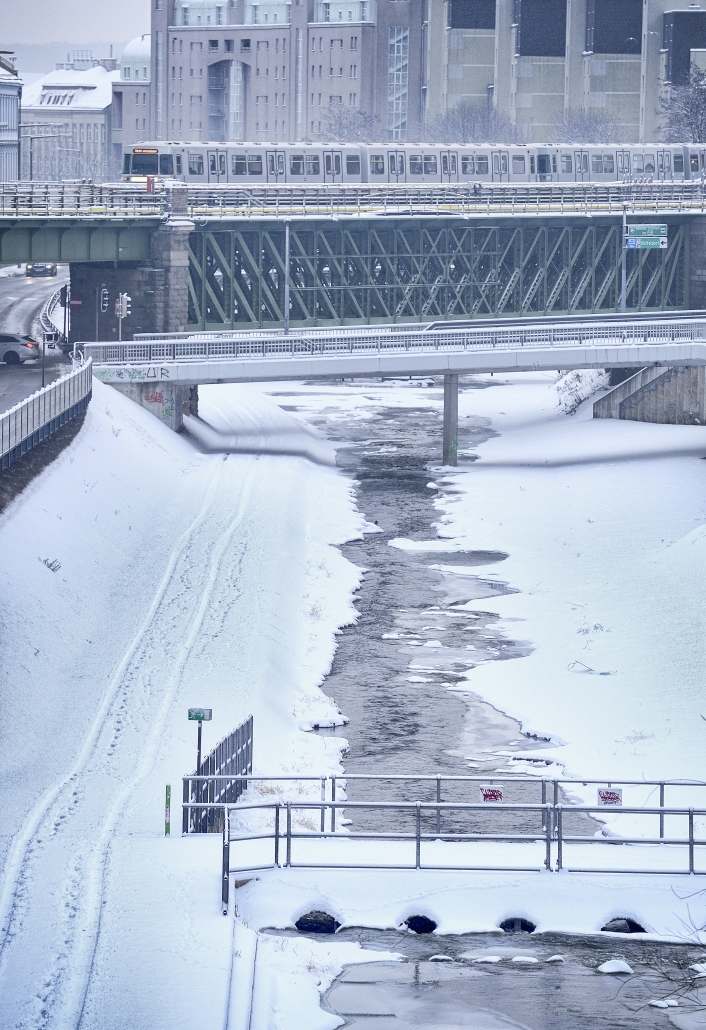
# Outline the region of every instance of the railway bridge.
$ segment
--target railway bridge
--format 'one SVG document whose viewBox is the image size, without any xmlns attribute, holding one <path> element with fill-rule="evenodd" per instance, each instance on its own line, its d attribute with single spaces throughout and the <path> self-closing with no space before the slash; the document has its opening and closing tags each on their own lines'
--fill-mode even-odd
<svg viewBox="0 0 706 1030">
<path fill-rule="evenodd" d="M 0 187 L 0 262 L 68 261 L 74 299 L 71 338 L 82 341 L 116 339 L 117 327 L 112 301 L 120 291 L 132 296 L 132 313 L 123 323 L 123 339 L 157 333 L 317 328 L 523 317 L 590 315 L 621 311 L 623 224 L 659 221 L 668 225 L 668 247 L 662 250 L 636 250 L 626 253 L 625 310 L 634 313 L 706 308 L 706 208 L 703 182 L 675 183 L 464 185 L 341 185 L 248 187 L 157 184 L 155 193 L 137 185 L 9 184 Z M 100 311 L 99 296 L 105 286 L 111 299 L 107 312 Z"/>
</svg>

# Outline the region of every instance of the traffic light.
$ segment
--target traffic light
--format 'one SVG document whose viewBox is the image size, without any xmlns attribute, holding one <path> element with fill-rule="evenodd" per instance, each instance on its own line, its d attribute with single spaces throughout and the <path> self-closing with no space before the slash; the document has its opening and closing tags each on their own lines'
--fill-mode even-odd
<svg viewBox="0 0 706 1030">
<path fill-rule="evenodd" d="M 131 297 L 126 293 L 121 293 L 116 300 L 115 307 L 116 315 L 120 320 L 131 314 Z"/>
<path fill-rule="evenodd" d="M 100 309 L 103 314 L 108 310 L 109 302 L 109 291 L 104 285 L 101 290 L 100 297 Z"/>
<path fill-rule="evenodd" d="M 128 317 L 131 313 L 131 297 L 125 293 L 122 297 L 124 304 L 124 312 L 123 317 Z"/>
</svg>

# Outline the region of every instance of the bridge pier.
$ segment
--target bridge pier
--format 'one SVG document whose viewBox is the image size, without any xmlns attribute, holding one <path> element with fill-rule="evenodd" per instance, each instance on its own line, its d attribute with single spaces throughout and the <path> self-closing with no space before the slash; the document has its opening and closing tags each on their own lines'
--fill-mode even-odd
<svg viewBox="0 0 706 1030">
<path fill-rule="evenodd" d="M 114 388 L 143 407 L 165 424 L 169 428 L 178 432 L 183 428 L 183 415 L 198 415 L 198 386 L 179 385 L 162 382 L 133 382 L 110 383 Z"/>
<path fill-rule="evenodd" d="M 458 434 L 458 374 L 446 374 L 444 378 L 444 406 L 443 429 L 442 464 L 450 466 L 457 466 Z"/>
</svg>

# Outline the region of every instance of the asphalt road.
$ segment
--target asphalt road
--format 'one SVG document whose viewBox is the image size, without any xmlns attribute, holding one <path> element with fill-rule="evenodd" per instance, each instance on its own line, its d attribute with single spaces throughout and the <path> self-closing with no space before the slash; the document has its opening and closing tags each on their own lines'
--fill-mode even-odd
<svg viewBox="0 0 706 1030">
<path fill-rule="evenodd" d="M 68 266 L 61 265 L 57 277 L 37 278 L 27 278 L 24 274 L 0 278 L 0 331 L 32 335 L 41 344 L 41 338 L 33 329 L 33 324 L 47 298 L 68 279 Z M 13 366 L 0 362 L 0 412 L 5 411 L 39 389 L 42 384 L 41 360 Z M 45 385 L 65 373 L 70 367 L 70 360 L 64 357 L 59 348 L 46 350 Z"/>
</svg>

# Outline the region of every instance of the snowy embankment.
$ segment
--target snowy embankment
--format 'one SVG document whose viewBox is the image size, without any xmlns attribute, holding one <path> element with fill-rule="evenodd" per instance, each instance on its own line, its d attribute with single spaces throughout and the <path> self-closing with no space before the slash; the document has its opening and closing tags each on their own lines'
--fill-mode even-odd
<svg viewBox="0 0 706 1030">
<path fill-rule="evenodd" d="M 254 714 L 255 771 L 314 773 L 340 771 L 340 741 L 306 733 L 312 722 L 340 724 L 344 719 L 318 687 L 330 666 L 338 628 L 356 616 L 350 600 L 360 574 L 333 546 L 361 532 L 349 482 L 332 470 L 298 458 L 201 454 L 188 438 L 175 435 L 122 395 L 96 382 L 93 400 L 79 436 L 0 517 L 2 597 L 0 671 L 2 837 L 0 841 L 0 984 L 4 1024 L 21 1027 L 169 1028 L 222 1025 L 230 986 L 232 925 L 218 910 L 220 837 L 180 838 L 180 778 L 195 766 L 196 727 L 186 719 L 189 705 L 213 707 L 213 722 L 204 726 L 205 752 L 248 715 Z M 267 398 L 253 396 L 248 417 L 282 429 L 282 414 Z M 172 837 L 164 839 L 164 784 L 173 784 Z M 231 409 L 233 432 L 241 433 L 236 404 Z"/>
</svg>

